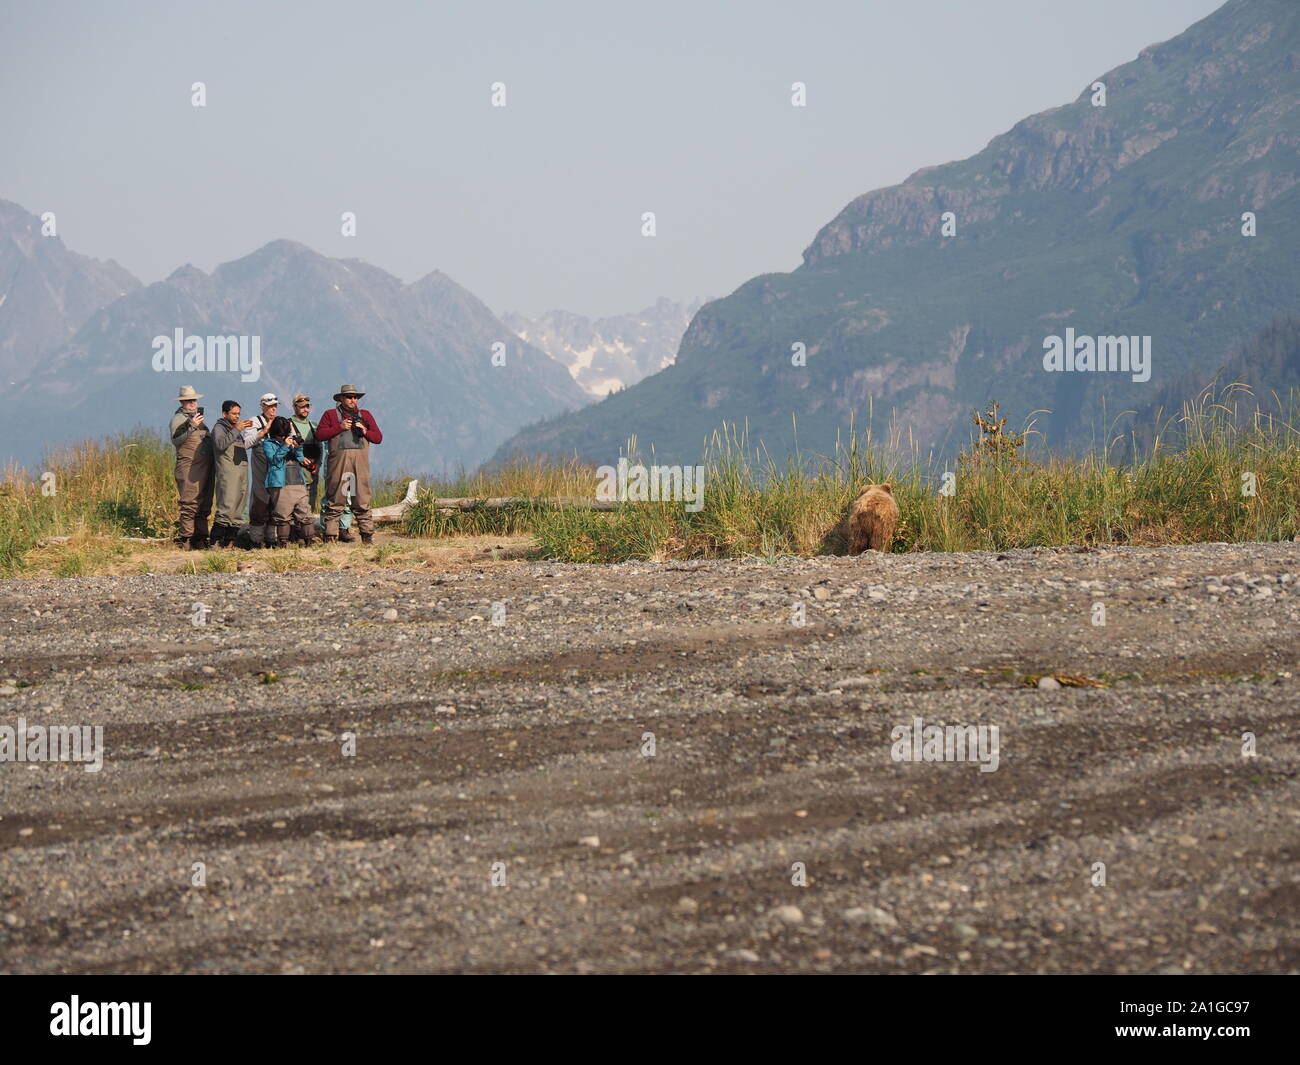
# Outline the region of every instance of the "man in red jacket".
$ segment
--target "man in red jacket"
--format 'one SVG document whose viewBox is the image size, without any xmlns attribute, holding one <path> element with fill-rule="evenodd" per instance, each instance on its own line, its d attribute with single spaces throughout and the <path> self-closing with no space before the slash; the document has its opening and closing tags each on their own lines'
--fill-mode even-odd
<svg viewBox="0 0 1300 1065">
<path fill-rule="evenodd" d="M 344 384 L 333 398 L 339 405 L 323 415 L 316 429 L 315 438 L 328 446 L 328 456 L 323 536 L 325 543 L 338 542 L 340 517 L 348 507 L 347 496 L 351 494 L 351 510 L 363 543 L 372 543 L 374 526 L 371 510 L 371 489 L 368 450 L 370 445 L 382 443 L 382 434 L 371 412 L 358 408 L 359 399 L 366 395 L 351 384 Z"/>
</svg>

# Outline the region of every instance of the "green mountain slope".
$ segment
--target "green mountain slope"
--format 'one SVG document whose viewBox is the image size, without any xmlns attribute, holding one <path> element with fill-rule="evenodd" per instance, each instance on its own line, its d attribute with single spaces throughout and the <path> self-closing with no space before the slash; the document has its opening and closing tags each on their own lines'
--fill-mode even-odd
<svg viewBox="0 0 1300 1065">
<path fill-rule="evenodd" d="M 1149 446 L 1157 431 L 1163 431 L 1164 440 L 1177 439 L 1185 406 L 1189 403 L 1198 411 L 1213 403 L 1220 415 L 1242 426 L 1249 426 L 1257 415 L 1286 421 L 1294 419 L 1300 411 L 1300 316 L 1281 317 L 1241 345 L 1222 365 L 1212 379 L 1192 373 L 1185 374 L 1160 389 L 1149 404 L 1135 412 L 1132 433 L 1140 447 Z"/>
</svg>

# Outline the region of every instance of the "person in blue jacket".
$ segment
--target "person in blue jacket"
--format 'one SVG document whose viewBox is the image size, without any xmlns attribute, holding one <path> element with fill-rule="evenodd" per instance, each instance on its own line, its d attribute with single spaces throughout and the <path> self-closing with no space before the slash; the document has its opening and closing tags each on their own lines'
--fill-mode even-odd
<svg viewBox="0 0 1300 1065">
<path fill-rule="evenodd" d="M 267 438 L 260 444 L 268 464 L 264 484 L 269 498 L 272 521 L 276 535 L 274 547 L 288 547 L 291 536 L 291 526 L 297 527 L 304 546 L 310 546 L 315 536 L 315 525 L 309 502 L 307 472 L 315 468 L 304 456 L 300 441 L 289 418 L 277 416 L 271 424 Z"/>
</svg>

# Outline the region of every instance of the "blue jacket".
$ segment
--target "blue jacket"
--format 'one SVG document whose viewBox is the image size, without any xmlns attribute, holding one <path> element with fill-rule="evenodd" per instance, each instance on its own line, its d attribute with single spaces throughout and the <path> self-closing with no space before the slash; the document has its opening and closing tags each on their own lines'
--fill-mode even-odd
<svg viewBox="0 0 1300 1065">
<path fill-rule="evenodd" d="M 304 458 L 301 447 L 290 447 L 268 436 L 261 443 L 262 449 L 267 461 L 267 470 L 264 482 L 265 488 L 280 488 L 286 486 L 286 460 L 291 456 L 300 464 Z M 302 484 L 303 472 L 300 467 L 293 470 L 296 484 Z"/>
</svg>

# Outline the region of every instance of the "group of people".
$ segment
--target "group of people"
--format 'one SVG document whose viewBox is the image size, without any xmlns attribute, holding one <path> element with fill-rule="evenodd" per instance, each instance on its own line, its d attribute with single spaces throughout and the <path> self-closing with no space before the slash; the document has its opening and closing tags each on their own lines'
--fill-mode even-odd
<svg viewBox="0 0 1300 1065">
<path fill-rule="evenodd" d="M 242 529 L 247 529 L 246 547 L 286 547 L 295 540 L 309 546 L 316 539 L 317 523 L 314 512 L 323 483 L 320 535 L 325 543 L 356 540 L 348 526 L 353 524 L 363 543 L 371 543 L 373 535 L 368 447 L 382 442 L 382 434 L 372 413 L 358 406 L 365 393 L 346 383 L 334 396 L 335 406 L 313 422 L 309 395 L 294 395 L 292 417 L 280 416 L 278 396 L 269 392 L 260 398 L 261 413 L 253 419 L 243 419 L 241 405 L 233 399 L 223 402 L 221 416 L 210 430 L 198 401 L 203 397 L 189 384 L 179 389 L 179 408 L 170 421 L 170 438 L 176 450 L 175 476 L 179 498 L 178 546 L 187 550 L 234 546 Z M 216 505 L 209 537 L 209 516 Z"/>
</svg>

